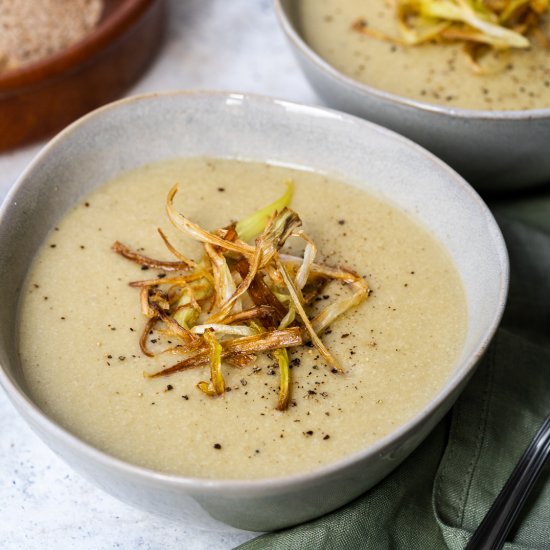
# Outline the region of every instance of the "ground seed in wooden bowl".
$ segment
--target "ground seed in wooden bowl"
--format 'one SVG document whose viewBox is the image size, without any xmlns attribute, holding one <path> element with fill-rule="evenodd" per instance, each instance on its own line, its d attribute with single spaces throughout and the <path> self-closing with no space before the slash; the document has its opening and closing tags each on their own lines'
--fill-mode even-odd
<svg viewBox="0 0 550 550">
<path fill-rule="evenodd" d="M 0 0 L 0 74 L 40 60 L 64 49 L 84 38 L 98 23 L 104 7 L 104 0 Z"/>
</svg>

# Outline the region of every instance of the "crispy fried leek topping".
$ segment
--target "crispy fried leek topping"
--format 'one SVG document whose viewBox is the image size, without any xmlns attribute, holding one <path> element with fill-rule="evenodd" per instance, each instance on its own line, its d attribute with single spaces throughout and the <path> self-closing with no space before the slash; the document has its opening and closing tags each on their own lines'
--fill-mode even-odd
<svg viewBox="0 0 550 550">
<path fill-rule="evenodd" d="M 222 363 L 234 368 L 241 368 L 251 363 L 258 354 L 271 350 L 279 366 L 280 378 L 277 410 L 286 410 L 291 398 L 289 349 L 311 342 L 334 372 L 343 372 L 343 368 L 322 342 L 320 335 L 337 318 L 367 298 L 368 286 L 362 277 L 349 270 L 315 263 L 317 248 L 312 239 L 303 231 L 301 218 L 289 206 L 293 192 L 293 182 L 287 182 L 286 192 L 276 201 L 241 221 L 228 227 L 207 231 L 177 211 L 173 203 L 178 187 L 174 186 L 167 195 L 166 208 L 169 219 L 178 230 L 203 244 L 204 253 L 199 262 L 189 259 L 174 246 L 159 228 L 159 233 L 168 250 L 178 261 L 155 260 L 132 250 L 118 241 L 112 247 L 116 253 L 142 266 L 163 271 L 157 278 L 129 282 L 130 286 L 140 289 L 140 309 L 147 320 L 139 341 L 142 352 L 151 357 L 163 353 L 177 354 L 181 358 L 174 364 L 154 373 L 145 373 L 150 379 L 210 365 L 210 380 L 197 382 L 197 388 L 206 395 L 214 397 L 223 395 L 226 389 L 222 371 Z M 308 307 L 330 281 L 337 281 L 349 287 L 351 294 L 340 298 L 311 317 Z M 290 237 L 301 239 L 305 244 L 303 257 L 283 253 L 282 248 Z M 159 342 L 168 342 L 168 348 Z"/>
<path fill-rule="evenodd" d="M 467 57 L 475 73 L 485 74 L 489 71 L 478 63 L 484 55 L 491 51 L 509 51 L 513 49 L 523 49 L 531 47 L 528 36 L 536 39 L 548 48 L 548 40 L 541 31 L 541 23 L 548 10 L 549 0 L 396 0 L 395 12 L 401 37 L 391 37 L 375 29 L 371 29 L 363 19 L 356 20 L 352 26 L 353 30 L 374 38 L 402 45 L 413 46 L 428 42 L 437 43 L 462 43 Z"/>
</svg>

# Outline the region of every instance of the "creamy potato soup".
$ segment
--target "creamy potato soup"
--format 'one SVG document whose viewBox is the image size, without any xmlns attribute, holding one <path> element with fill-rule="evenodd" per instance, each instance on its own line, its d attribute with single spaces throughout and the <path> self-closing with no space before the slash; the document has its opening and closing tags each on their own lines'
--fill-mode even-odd
<svg viewBox="0 0 550 550">
<path fill-rule="evenodd" d="M 478 75 L 470 69 L 460 44 L 402 46 L 360 34 L 351 28 L 353 23 L 361 18 L 372 29 L 396 38 L 400 37 L 393 1 L 383 0 L 299 0 L 296 4 L 301 32 L 305 40 L 317 54 L 342 73 L 360 82 L 391 93 L 426 102 L 460 108 L 494 110 L 513 110 L 550 108 L 550 52 L 537 40 L 531 40 L 531 49 L 517 50 L 483 62 L 488 68 L 503 68 L 492 74 Z M 542 31 L 550 37 L 550 18 L 546 14 Z"/>
<path fill-rule="evenodd" d="M 28 275 L 22 295 L 19 329 L 21 362 L 28 388 L 41 408 L 70 432 L 109 454 L 135 464 L 164 472 L 204 478 L 268 478 L 312 470 L 366 447 L 396 429 L 426 405 L 447 379 L 459 354 L 465 335 L 467 311 L 461 280 L 446 251 L 429 233 L 403 212 L 360 189 L 317 173 L 246 162 L 195 158 L 150 165 L 125 174 L 99 188 L 73 208 L 48 235 Z M 141 353 L 138 340 L 146 321 L 140 310 L 139 291 L 128 282 L 158 276 L 154 269 L 142 270 L 140 266 L 112 252 L 111 245 L 117 240 L 151 257 L 174 261 L 156 231 L 160 226 L 178 249 L 192 257 L 200 252 L 197 244 L 171 226 L 165 212 L 165 196 L 176 181 L 181 185 L 174 206 L 204 228 L 215 229 L 247 215 L 280 196 L 289 177 L 296 183 L 291 207 L 300 214 L 307 232 L 319 246 L 319 261 L 349 267 L 364 276 L 373 292 L 366 301 L 333 323 L 321 338 L 341 363 L 346 374 L 333 373 L 313 347 L 291 348 L 291 404 L 285 412 L 276 410 L 279 376 L 273 357 L 263 353 L 254 363 L 240 368 L 223 363 L 222 369 L 227 391 L 223 396 L 209 397 L 196 388 L 198 382 L 209 378 L 209 365 L 150 380 L 142 375 L 178 362 L 178 357 L 168 353 L 149 358 Z M 343 289 L 329 286 L 318 299 L 320 304 L 332 301 Z M 298 253 L 296 242 L 289 242 L 290 250 Z"/>
</svg>

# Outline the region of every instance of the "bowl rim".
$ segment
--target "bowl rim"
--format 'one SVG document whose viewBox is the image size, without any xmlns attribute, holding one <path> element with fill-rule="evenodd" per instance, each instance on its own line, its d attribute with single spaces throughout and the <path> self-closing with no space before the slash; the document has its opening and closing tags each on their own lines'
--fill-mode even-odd
<svg viewBox="0 0 550 550">
<path fill-rule="evenodd" d="M 284 0 L 273 0 L 274 8 L 280 25 L 291 44 L 311 63 L 319 70 L 351 91 L 373 96 L 383 102 L 410 109 L 415 109 L 441 116 L 457 118 L 495 121 L 508 120 L 517 120 L 550 119 L 550 107 L 524 110 L 495 110 L 469 109 L 457 107 L 451 107 L 425 102 L 402 96 L 362 83 L 342 73 L 316 53 L 306 42 L 295 27 L 287 13 L 286 9 L 283 5 Z"/>
<path fill-rule="evenodd" d="M 116 471 L 118 475 L 136 477 L 145 482 L 153 482 L 183 490 L 191 494 L 218 494 L 225 493 L 254 495 L 283 493 L 299 486 L 309 486 L 317 484 L 320 479 L 332 477 L 341 470 L 351 467 L 371 456 L 383 456 L 385 450 L 398 440 L 405 438 L 447 400 L 462 382 L 469 378 L 498 328 L 506 304 L 509 282 L 509 259 L 503 236 L 491 212 L 479 195 L 461 176 L 437 157 L 419 145 L 397 133 L 361 118 L 324 107 L 308 105 L 253 93 L 194 89 L 178 91 L 148 93 L 121 99 L 103 106 L 87 114 L 71 124 L 49 141 L 26 167 L 8 193 L 0 209 L 0 229 L 8 209 L 14 206 L 16 196 L 26 185 L 27 179 L 50 153 L 70 138 L 72 133 L 91 120 L 127 106 L 164 98 L 172 99 L 181 98 L 185 101 L 204 100 L 218 101 L 239 98 L 244 102 L 255 105 L 285 107 L 301 116 L 312 116 L 366 126 L 376 133 L 380 132 L 412 149 L 446 171 L 453 183 L 461 188 L 479 208 L 488 224 L 495 251 L 500 263 L 498 302 L 491 322 L 468 358 L 463 359 L 461 372 L 454 372 L 426 406 L 397 428 L 374 443 L 327 464 L 304 472 L 278 477 L 250 479 L 214 479 L 194 477 L 165 473 L 133 464 L 104 452 L 65 429 L 41 410 L 11 377 L 0 362 L 0 384 L 21 415 L 32 428 L 39 426 L 41 430 L 74 450 L 76 455 L 85 455 L 87 459 L 99 464 L 106 470 Z"/>
<path fill-rule="evenodd" d="M 96 26 L 78 41 L 52 54 L 20 67 L 0 74 L 0 96 L 16 92 L 20 88 L 26 88 L 36 84 L 40 85 L 71 70 L 88 61 L 107 48 L 123 34 L 129 30 L 144 14 L 158 2 L 164 0 L 119 0 L 113 11 L 106 16 L 102 13 Z"/>
</svg>

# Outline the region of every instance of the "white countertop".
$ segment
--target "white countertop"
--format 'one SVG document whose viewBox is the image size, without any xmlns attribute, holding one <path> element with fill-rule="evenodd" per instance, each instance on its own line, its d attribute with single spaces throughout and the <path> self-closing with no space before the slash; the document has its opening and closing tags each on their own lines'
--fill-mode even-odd
<svg viewBox="0 0 550 550">
<path fill-rule="evenodd" d="M 0 390 L 0 544 L 1 550 L 94 549 L 164 549 L 169 550 L 230 549 L 256 535 L 246 532 L 222 533 L 200 530 L 192 526 L 171 522 L 127 506 L 94 487 L 71 470 L 34 435 L 14 410 L 4 393 Z M 319 103 L 300 72 L 276 20 L 271 0 L 171 0 L 169 32 L 165 46 L 154 65 L 145 76 L 128 94 L 195 88 L 253 92 L 308 103 Z M 3 200 L 19 174 L 44 144 L 39 144 L 7 154 L 0 154 L 0 200 Z"/>
</svg>

